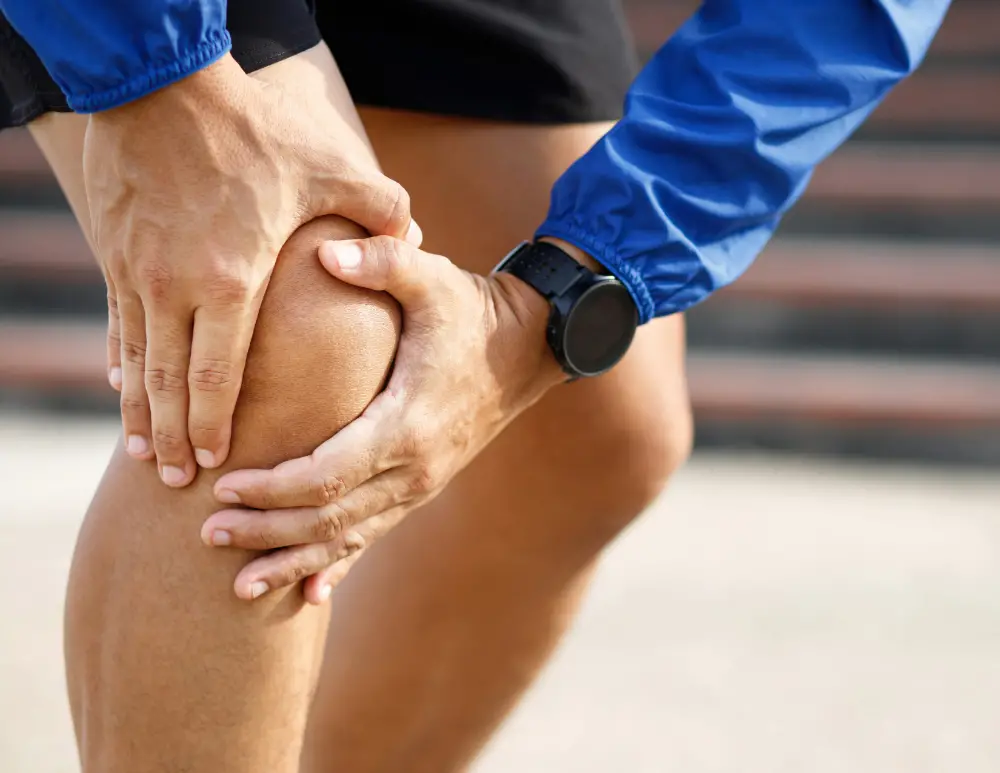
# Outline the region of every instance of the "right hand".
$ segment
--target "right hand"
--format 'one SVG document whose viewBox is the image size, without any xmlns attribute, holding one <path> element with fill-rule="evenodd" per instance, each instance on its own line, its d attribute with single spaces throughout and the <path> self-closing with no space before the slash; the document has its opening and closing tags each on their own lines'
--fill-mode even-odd
<svg viewBox="0 0 1000 773">
<path fill-rule="evenodd" d="M 94 244 L 108 287 L 110 319 L 108 341 L 109 381 L 120 390 L 126 449 L 136 459 L 157 459 L 161 479 L 170 486 L 185 486 L 193 479 L 197 467 L 217 468 L 229 454 L 231 423 L 257 313 L 279 250 L 302 223 L 328 213 L 351 219 L 373 234 L 391 235 L 419 245 L 420 231 L 411 220 L 408 196 L 402 187 L 381 174 L 368 147 L 334 109 L 295 103 L 280 88 L 251 79 L 229 55 L 212 65 L 130 104 L 91 116 L 85 139 L 83 167 Z"/>
</svg>

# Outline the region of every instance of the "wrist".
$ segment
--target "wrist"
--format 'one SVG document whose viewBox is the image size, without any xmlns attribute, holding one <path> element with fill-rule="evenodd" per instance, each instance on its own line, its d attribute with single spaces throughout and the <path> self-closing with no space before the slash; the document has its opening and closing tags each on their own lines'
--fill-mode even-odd
<svg viewBox="0 0 1000 773">
<path fill-rule="evenodd" d="M 513 356 L 526 374 L 522 390 L 529 395 L 529 399 L 532 403 L 551 388 L 567 381 L 568 377 L 552 351 L 547 339 L 547 330 L 551 309 L 548 301 L 524 281 L 512 275 L 501 273 L 490 276 L 498 295 L 498 327 L 501 335 L 512 335 L 518 342 Z"/>
<path fill-rule="evenodd" d="M 615 366 L 627 352 L 637 329 L 638 317 L 635 302 L 625 285 L 582 249 L 557 238 L 549 237 L 530 243 L 525 242 L 509 253 L 494 270 L 494 274 L 507 274 L 519 278 L 538 297 L 544 299 L 549 309 L 545 337 L 553 358 L 571 379 L 601 375 Z"/>
<path fill-rule="evenodd" d="M 152 112 L 163 110 L 169 113 L 171 124 L 176 125 L 183 122 L 178 115 L 169 111 L 182 110 L 191 105 L 198 105 L 200 110 L 217 111 L 220 105 L 232 103 L 239 87 L 247 76 L 231 54 L 227 53 L 212 63 L 182 78 L 140 98 L 119 106 L 91 114 L 90 121 L 111 125 L 129 123 L 140 117 L 146 117 Z"/>
<path fill-rule="evenodd" d="M 542 236 L 537 241 L 549 243 L 559 248 L 579 263 L 594 272 L 600 274 L 607 274 L 608 272 L 605 266 L 604 266 L 590 255 L 578 247 L 557 237 Z"/>
</svg>

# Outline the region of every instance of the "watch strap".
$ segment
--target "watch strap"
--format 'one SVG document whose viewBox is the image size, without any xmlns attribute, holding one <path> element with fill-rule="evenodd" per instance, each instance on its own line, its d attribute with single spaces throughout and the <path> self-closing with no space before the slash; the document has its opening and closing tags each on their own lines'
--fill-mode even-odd
<svg viewBox="0 0 1000 773">
<path fill-rule="evenodd" d="M 516 251 L 504 264 L 502 270 L 523 280 L 534 288 L 547 299 L 551 300 L 564 294 L 578 281 L 592 272 L 572 258 L 560 248 L 546 242 L 527 243 Z"/>
</svg>

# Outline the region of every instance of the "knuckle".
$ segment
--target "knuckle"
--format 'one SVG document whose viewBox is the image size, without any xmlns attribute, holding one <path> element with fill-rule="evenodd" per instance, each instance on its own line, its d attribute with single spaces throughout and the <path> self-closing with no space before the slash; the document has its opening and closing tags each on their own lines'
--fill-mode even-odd
<svg viewBox="0 0 1000 773">
<path fill-rule="evenodd" d="M 382 178 L 378 199 L 384 221 L 384 230 L 391 232 L 400 231 L 409 223 L 411 207 L 409 194 L 403 186 L 388 178 Z"/>
<path fill-rule="evenodd" d="M 433 493 L 439 486 L 440 476 L 434 466 L 425 463 L 415 466 L 409 484 L 409 492 L 411 496 L 418 496 Z"/>
<path fill-rule="evenodd" d="M 346 557 L 365 549 L 367 546 L 367 542 L 364 536 L 356 530 L 351 529 L 345 532 L 341 538 L 343 555 L 340 557 Z"/>
<path fill-rule="evenodd" d="M 348 488 L 346 483 L 341 477 L 334 474 L 327 474 L 317 480 L 313 487 L 320 504 L 327 505 L 332 503 L 347 493 Z"/>
<path fill-rule="evenodd" d="M 117 297 L 117 293 L 108 292 L 107 297 L 107 303 L 110 313 L 116 317 L 119 313 L 119 306 Z"/>
<path fill-rule="evenodd" d="M 251 282 L 245 271 L 238 265 L 225 264 L 216 267 L 207 278 L 204 287 L 205 295 L 209 303 L 220 305 L 236 304 L 243 303 L 250 294 Z"/>
<path fill-rule="evenodd" d="M 185 438 L 172 427 L 155 427 L 152 434 L 154 447 L 159 451 L 176 451 L 181 449 L 186 442 Z"/>
<path fill-rule="evenodd" d="M 333 540 L 351 526 L 350 516 L 340 507 L 336 505 L 329 505 L 317 510 L 316 517 L 312 526 L 312 534 L 314 541 L 321 542 Z"/>
<path fill-rule="evenodd" d="M 365 203 L 363 211 L 367 226 L 372 233 L 401 234 L 410 221 L 411 204 L 408 192 L 401 184 L 380 173 L 355 169 L 349 177 L 353 178 L 353 195 L 363 197 Z"/>
<path fill-rule="evenodd" d="M 120 402 L 121 411 L 123 415 L 133 415 L 139 413 L 144 413 L 148 410 L 148 406 L 144 399 L 123 392 Z"/>
<path fill-rule="evenodd" d="M 190 387 L 196 391 L 210 393 L 224 391 L 233 383 L 233 367 L 227 360 L 205 360 L 197 363 L 192 363 L 188 379 Z"/>
<path fill-rule="evenodd" d="M 370 238 L 367 242 L 369 248 L 377 261 L 377 264 L 381 266 L 389 273 L 395 270 L 400 260 L 399 242 L 391 236 L 380 235 Z"/>
<path fill-rule="evenodd" d="M 420 464 L 431 454 L 433 445 L 430 433 L 420 422 L 413 422 L 402 431 L 400 444 L 404 457 Z"/>
<path fill-rule="evenodd" d="M 158 260 L 149 260 L 142 263 L 138 268 L 138 278 L 147 295 L 151 300 L 159 302 L 165 301 L 170 296 L 175 278 L 173 271 L 169 264 Z"/>
<path fill-rule="evenodd" d="M 256 547 L 263 550 L 273 550 L 279 547 L 279 540 L 272 526 L 265 524 L 260 526 L 256 533 L 252 535 Z"/>
<path fill-rule="evenodd" d="M 163 366 L 159 367 L 147 367 L 144 374 L 145 385 L 150 395 L 165 396 L 172 397 L 184 391 L 186 384 L 186 379 L 177 373 L 173 368 Z"/>
<path fill-rule="evenodd" d="M 303 580 L 315 572 L 299 559 L 286 561 L 276 573 L 282 585 L 292 585 Z"/>
<path fill-rule="evenodd" d="M 143 368 L 145 367 L 146 353 L 146 345 L 144 341 L 128 340 L 123 340 L 121 345 L 122 357 L 125 362 Z"/>
</svg>

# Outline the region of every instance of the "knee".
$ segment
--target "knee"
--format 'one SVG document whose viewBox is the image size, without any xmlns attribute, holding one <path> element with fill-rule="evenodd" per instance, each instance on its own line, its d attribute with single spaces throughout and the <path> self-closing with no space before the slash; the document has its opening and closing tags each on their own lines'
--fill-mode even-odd
<svg viewBox="0 0 1000 773">
<path fill-rule="evenodd" d="M 689 406 L 685 399 L 610 439 L 605 449 L 607 461 L 600 485 L 613 494 L 603 514 L 608 533 L 612 535 L 624 528 L 647 509 L 663 492 L 671 478 L 689 458 L 693 443 L 693 422 Z"/>
<path fill-rule="evenodd" d="M 359 415 L 380 390 L 389 372 L 398 339 L 400 318 L 397 303 L 385 294 L 352 287 L 333 278 L 322 268 L 317 256 L 318 245 L 328 239 L 357 238 L 364 235 L 358 227 L 340 218 L 324 217 L 302 226 L 283 247 L 263 300 L 247 362 L 241 396 L 234 419 L 234 449 L 226 467 L 269 465 L 308 453 Z"/>
</svg>

